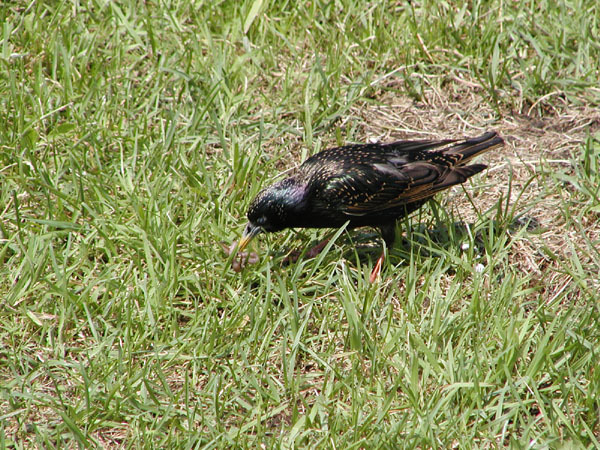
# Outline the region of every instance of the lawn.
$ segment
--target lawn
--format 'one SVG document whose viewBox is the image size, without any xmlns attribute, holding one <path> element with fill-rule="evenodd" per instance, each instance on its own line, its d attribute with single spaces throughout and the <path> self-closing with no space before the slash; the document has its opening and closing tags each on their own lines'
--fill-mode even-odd
<svg viewBox="0 0 600 450">
<path fill-rule="evenodd" d="M 356 1 L 135 1 L 4 1 L 0 7 L 0 376 L 0 448 L 16 448 L 560 448 L 600 447 L 600 4 L 595 0 Z M 319 150 L 342 144 L 412 138 L 459 138 L 481 134 L 494 129 L 506 139 L 506 146 L 478 159 L 490 167 L 462 186 L 447 192 L 402 223 L 378 284 L 367 280 L 382 245 L 374 229 L 338 230 L 324 254 L 285 265 L 285 256 L 326 236 L 323 230 L 288 231 L 259 237 L 251 244 L 260 260 L 236 274 L 224 249 L 242 235 L 247 206 L 258 191 Z"/>
</svg>

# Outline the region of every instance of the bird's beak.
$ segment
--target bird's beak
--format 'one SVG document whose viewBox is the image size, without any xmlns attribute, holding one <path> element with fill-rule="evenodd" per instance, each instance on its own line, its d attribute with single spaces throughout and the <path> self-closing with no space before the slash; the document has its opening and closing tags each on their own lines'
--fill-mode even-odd
<svg viewBox="0 0 600 450">
<path fill-rule="evenodd" d="M 250 223 L 248 223 L 238 244 L 237 252 L 243 251 L 252 239 L 263 230 L 260 226 L 256 226 Z"/>
</svg>

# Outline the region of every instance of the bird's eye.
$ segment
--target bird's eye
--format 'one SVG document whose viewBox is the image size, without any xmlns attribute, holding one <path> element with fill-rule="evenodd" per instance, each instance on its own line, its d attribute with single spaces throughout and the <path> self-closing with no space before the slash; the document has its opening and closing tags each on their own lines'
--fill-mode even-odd
<svg viewBox="0 0 600 450">
<path fill-rule="evenodd" d="M 260 216 L 256 221 L 257 225 L 262 226 L 266 224 L 267 220 L 266 216 Z"/>
</svg>

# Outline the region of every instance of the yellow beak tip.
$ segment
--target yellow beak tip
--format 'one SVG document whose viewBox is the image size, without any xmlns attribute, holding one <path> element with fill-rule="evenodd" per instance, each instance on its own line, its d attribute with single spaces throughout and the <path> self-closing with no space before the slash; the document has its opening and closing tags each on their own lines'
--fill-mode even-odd
<svg viewBox="0 0 600 450">
<path fill-rule="evenodd" d="M 250 242 L 251 238 L 247 236 L 245 236 L 241 238 L 238 244 L 237 252 L 240 252 L 244 250 Z"/>
</svg>

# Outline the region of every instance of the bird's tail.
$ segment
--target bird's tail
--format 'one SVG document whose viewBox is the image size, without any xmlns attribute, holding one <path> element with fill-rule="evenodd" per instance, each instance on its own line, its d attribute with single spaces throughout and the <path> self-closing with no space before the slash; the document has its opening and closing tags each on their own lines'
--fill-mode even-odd
<svg viewBox="0 0 600 450">
<path fill-rule="evenodd" d="M 466 165 L 469 161 L 483 153 L 503 145 L 505 141 L 495 132 L 488 132 L 478 137 L 467 139 L 446 149 L 440 151 L 445 157 L 449 157 L 455 160 L 454 166 L 449 170 L 445 174 L 439 181 L 432 186 L 431 192 L 436 193 L 457 184 L 463 183 L 470 177 L 488 168 L 483 164 L 474 164 Z"/>
<path fill-rule="evenodd" d="M 458 157 L 457 166 L 462 166 L 466 164 L 475 157 L 483 153 L 504 145 L 504 140 L 495 132 L 488 132 L 478 137 L 467 139 L 442 151 L 445 155 Z"/>
</svg>

